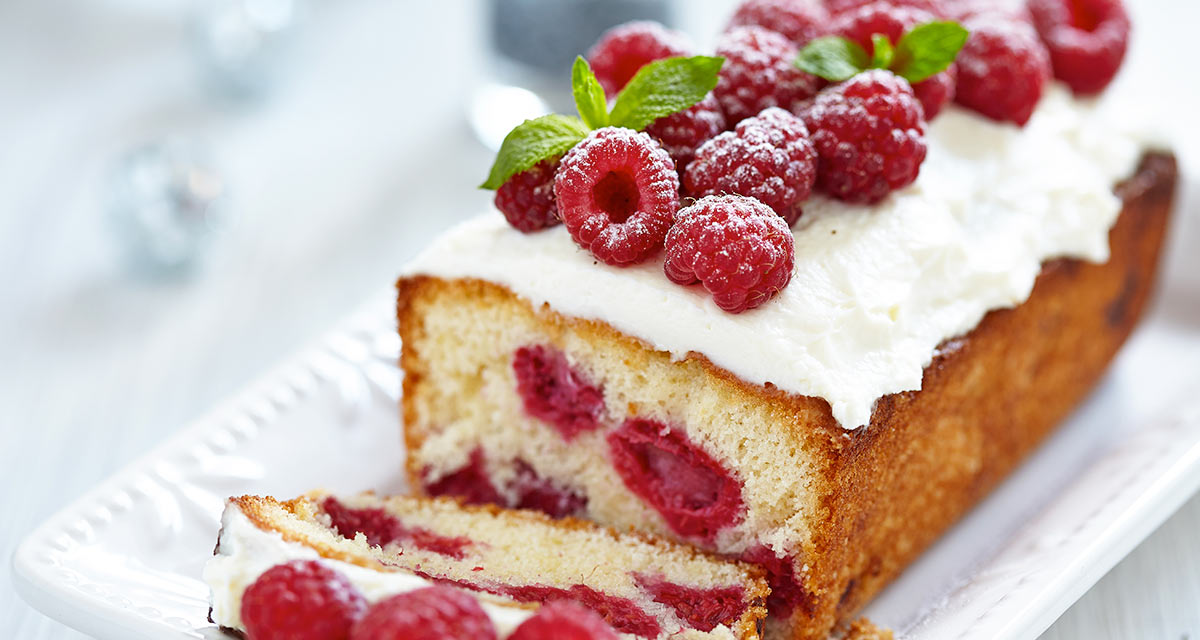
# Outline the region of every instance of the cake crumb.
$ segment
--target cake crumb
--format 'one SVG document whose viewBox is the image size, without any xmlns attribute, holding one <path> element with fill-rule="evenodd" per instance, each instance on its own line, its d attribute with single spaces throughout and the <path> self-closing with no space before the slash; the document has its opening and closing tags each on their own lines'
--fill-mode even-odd
<svg viewBox="0 0 1200 640">
<path fill-rule="evenodd" d="M 863 617 L 851 622 L 841 640 L 894 640 L 894 633 L 889 629 L 883 628 L 878 626 L 867 618 Z"/>
</svg>

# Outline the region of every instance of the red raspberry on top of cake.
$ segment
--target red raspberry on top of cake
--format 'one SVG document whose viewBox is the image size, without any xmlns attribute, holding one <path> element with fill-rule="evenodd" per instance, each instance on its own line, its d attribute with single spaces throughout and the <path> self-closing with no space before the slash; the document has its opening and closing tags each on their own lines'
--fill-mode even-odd
<svg viewBox="0 0 1200 640">
<path fill-rule="evenodd" d="M 863 47 L 868 55 L 874 55 L 873 35 L 878 34 L 886 36 L 892 44 L 898 43 L 903 35 L 915 26 L 937 20 L 936 14 L 922 9 L 906 6 L 895 6 L 884 0 L 879 0 L 839 14 L 830 25 L 830 31 L 853 40 Z M 952 63 L 949 68 L 912 85 L 913 91 L 922 104 L 926 121 L 931 121 L 954 95 L 956 68 Z"/>
<path fill-rule="evenodd" d="M 522 232 L 529 233 L 560 224 L 553 191 L 555 173 L 558 166 L 558 158 L 551 158 L 543 161 L 529 169 L 511 176 L 496 192 L 494 203 L 512 226 Z"/>
<path fill-rule="evenodd" d="M 1126 51 L 1130 29 L 1130 21 L 1121 0 L 1029 0 L 1027 5 L 1040 36 L 1049 51 L 1055 77 L 1065 82 L 1076 94 L 1089 95 L 1102 91 L 1112 80 L 1121 66 Z"/>
<path fill-rule="evenodd" d="M 824 7 L 813 0 L 745 0 L 738 6 L 728 23 L 727 30 L 742 26 L 758 26 L 782 34 L 800 48 L 813 39 L 825 33 L 829 16 Z"/>
<path fill-rule="evenodd" d="M 842 83 L 825 89 L 800 114 L 808 126 L 818 153 L 817 187 L 827 194 L 846 201 L 868 203 L 878 202 L 892 191 L 912 183 L 917 177 L 926 154 L 922 108 L 907 82 L 888 71 L 875 69 L 863 72 Z"/>
<path fill-rule="evenodd" d="M 794 64 L 799 48 L 782 34 L 755 26 L 734 27 L 721 36 L 716 47 L 716 54 L 725 58 L 714 93 L 724 111 L 728 125 L 732 126 L 744 119 L 755 115 L 766 108 L 776 106 L 791 111 L 818 91 L 821 80 L 798 69 Z"/>
<path fill-rule="evenodd" d="M 704 197 L 680 211 L 667 239 L 666 275 L 677 284 L 701 283 L 713 296 L 718 307 L 732 313 L 739 313 L 762 305 L 786 286 L 791 278 L 794 254 L 794 240 L 787 224 L 768 207 L 754 198 L 731 195 Z"/>
<path fill-rule="evenodd" d="M 954 0 L 825 0 L 824 4 L 830 13 L 835 16 L 856 10 L 867 5 L 879 2 L 896 7 L 907 7 L 922 10 L 937 16 L 945 15 L 944 3 L 956 1 Z"/>
<path fill-rule="evenodd" d="M 605 32 L 588 53 L 586 57 L 592 69 L 608 96 L 614 96 L 628 83 L 642 66 L 650 62 L 664 58 L 693 55 L 693 47 L 684 35 L 668 29 L 659 23 L 651 21 L 634 21 L 619 25 Z"/>
<path fill-rule="evenodd" d="M 964 26 L 971 32 L 957 60 L 958 74 L 955 101 L 995 120 L 1013 122 L 1022 126 L 1029 120 L 1040 99 L 1051 74 L 1049 55 L 1032 26 L 1021 21 L 999 19 L 985 14 L 967 20 Z"/>
<path fill-rule="evenodd" d="M 694 198 L 723 194 L 734 194 L 752 197 L 769 206 L 791 226 L 802 214 L 802 204 L 810 196 L 816 173 L 816 153 L 804 122 L 792 114 L 772 106 L 754 117 L 741 121 L 733 131 L 723 133 L 704 144 L 697 152 L 697 156 L 684 173 L 683 181 L 685 193 Z"/>
<path fill-rule="evenodd" d="M 607 127 L 594 131 L 563 157 L 555 179 L 555 193 L 559 215 L 571 236 L 579 246 L 591 252 L 599 260 L 612 266 L 624 266 L 640 262 L 659 251 L 679 204 L 679 178 L 670 155 L 649 135 L 622 128 Z"/>
<path fill-rule="evenodd" d="M 726 123 L 724 114 L 712 93 L 694 105 L 686 109 L 658 119 L 644 129 L 645 133 L 655 138 L 671 156 L 681 176 L 694 157 L 697 149 L 707 141 L 726 130 Z"/>
<path fill-rule="evenodd" d="M 391 638 L 485 639 L 491 637 L 533 640 L 543 637 L 548 625 L 561 625 L 565 638 L 612 640 L 619 633 L 648 640 L 671 638 L 757 640 L 768 589 L 759 569 L 648 536 L 618 533 L 580 520 L 553 520 L 540 513 L 464 506 L 454 500 L 360 495 L 340 498 L 320 491 L 289 501 L 247 496 L 228 501 L 215 555 L 203 572 L 212 594 L 211 620 L 222 627 L 250 632 L 250 638 L 384 640 Z M 380 532 L 402 532 L 395 537 L 381 537 Z"/>
</svg>

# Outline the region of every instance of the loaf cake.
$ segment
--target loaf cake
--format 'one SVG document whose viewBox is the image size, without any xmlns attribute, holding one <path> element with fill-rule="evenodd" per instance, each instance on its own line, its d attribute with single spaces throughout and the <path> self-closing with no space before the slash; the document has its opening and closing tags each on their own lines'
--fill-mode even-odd
<svg viewBox="0 0 1200 640">
<path fill-rule="evenodd" d="M 318 491 L 287 502 L 249 495 L 228 500 L 215 554 L 203 575 L 212 592 L 211 621 L 229 630 L 243 632 L 243 594 L 270 568 L 294 561 L 315 560 L 345 577 L 369 604 L 434 584 L 468 591 L 479 600 L 502 639 L 529 618 L 542 602 L 574 601 L 600 614 L 623 638 L 759 639 L 767 588 L 759 568 L 707 555 L 692 548 L 641 535 L 615 532 L 577 520 L 553 520 L 540 513 L 464 506 L 455 500 L 380 496 L 369 494 L 340 497 Z"/>
<path fill-rule="evenodd" d="M 920 173 L 867 195 L 824 189 L 820 175 L 791 228 L 795 248 L 790 276 L 746 304 L 724 304 L 707 282 L 682 287 L 672 272 L 671 234 L 665 252 L 617 259 L 576 221 L 577 198 L 567 199 L 579 169 L 599 167 L 594 147 L 634 148 L 637 136 L 595 131 L 562 158 L 553 180 L 559 208 L 535 228 L 518 226 L 505 193 L 496 196 L 500 210 L 461 224 L 435 241 L 397 282 L 407 469 L 412 486 L 421 492 L 590 519 L 619 529 L 647 531 L 761 565 L 771 584 L 765 638 L 822 639 L 854 613 L 1011 471 L 1091 390 L 1136 323 L 1152 288 L 1176 179 L 1175 158 L 1155 148 L 1105 103 L 1038 77 L 1027 112 L 1001 117 L 977 104 L 945 105 L 936 119 L 905 131 L 918 143 Z M 978 74 L 1008 72 L 961 65 L 973 99 L 996 89 Z M 621 210 L 609 223 L 653 228 L 654 212 Z M 784 120 L 768 103 L 752 127 L 721 135 L 750 139 L 767 119 Z M 614 201 L 603 178 L 590 187 L 602 210 Z M 886 72 L 868 71 L 859 84 L 890 87 Z M 546 181 L 548 164 L 510 180 Z M 764 48 L 767 35 L 739 31 L 738 38 Z M 695 216 L 686 199 L 672 225 Z M 820 174 L 828 157 L 815 133 Z M 812 102 L 791 105 L 804 117 L 812 116 Z M 721 197 L 695 192 L 696 207 Z M 894 92 L 903 104 L 913 95 L 907 85 Z M 655 170 L 659 155 L 640 161 Z"/>
</svg>

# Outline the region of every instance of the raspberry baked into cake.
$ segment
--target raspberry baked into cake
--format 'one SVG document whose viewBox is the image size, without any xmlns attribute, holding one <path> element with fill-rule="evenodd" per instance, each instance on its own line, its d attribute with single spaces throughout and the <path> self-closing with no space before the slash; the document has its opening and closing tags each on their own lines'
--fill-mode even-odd
<svg viewBox="0 0 1200 640">
<path fill-rule="evenodd" d="M 538 640 L 563 637 L 600 640 L 623 638 L 759 639 L 768 589 L 759 568 L 710 556 L 693 548 L 634 534 L 619 534 L 584 521 L 551 519 L 539 513 L 464 506 L 453 500 L 404 497 L 384 498 L 371 494 L 343 497 L 317 491 L 290 501 L 244 495 L 227 502 L 215 555 L 203 574 L 213 593 L 210 620 L 226 629 L 245 633 L 250 638 L 350 638 L 357 640 L 448 638 Z M 564 627 L 581 627 L 573 636 Z"/>
<path fill-rule="evenodd" d="M 922 0 L 812 3 L 749 0 L 740 7 L 712 57 L 694 55 L 660 27 L 633 24 L 603 38 L 589 55 L 606 61 L 603 67 L 578 60 L 572 77 L 579 117 L 549 116 L 524 123 L 510 134 L 484 187 L 495 189 L 498 209 L 446 232 L 415 261 L 397 285 L 407 466 L 413 486 L 426 493 L 533 509 L 666 536 L 763 567 L 770 584 L 766 638 L 822 638 L 841 625 L 1020 462 L 1088 393 L 1137 322 L 1152 286 L 1175 183 L 1175 158 L 1153 147 L 1103 90 L 1120 67 L 1130 26 L 1119 0 L 1032 0 L 1026 5 Z M 613 62 L 626 47 L 636 74 Z"/>
</svg>

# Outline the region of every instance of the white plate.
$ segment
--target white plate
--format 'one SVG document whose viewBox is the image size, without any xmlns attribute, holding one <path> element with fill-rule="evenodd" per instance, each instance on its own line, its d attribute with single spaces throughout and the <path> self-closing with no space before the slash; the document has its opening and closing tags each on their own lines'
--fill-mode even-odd
<svg viewBox="0 0 1200 640">
<path fill-rule="evenodd" d="M 221 638 L 206 620 L 207 592 L 198 576 L 213 547 L 224 496 L 259 492 L 287 497 L 320 486 L 339 491 L 403 491 L 402 450 L 397 404 L 399 383 L 390 296 L 387 291 L 341 329 L 36 528 L 19 547 L 12 560 L 18 590 L 33 606 L 77 629 L 101 638 Z M 1200 486 L 1200 257 L 1176 250 L 1156 307 L 1091 398 L 1024 466 L 901 576 L 865 612 L 879 623 L 896 628 L 904 638 L 1034 638 Z M 1173 244 L 1200 246 L 1200 231 L 1194 219 L 1176 220 Z"/>
</svg>

